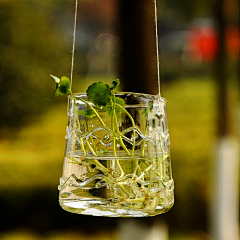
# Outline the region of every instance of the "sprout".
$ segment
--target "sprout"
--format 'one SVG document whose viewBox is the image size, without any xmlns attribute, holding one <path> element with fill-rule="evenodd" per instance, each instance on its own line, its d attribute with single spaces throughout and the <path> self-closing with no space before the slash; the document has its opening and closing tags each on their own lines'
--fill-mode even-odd
<svg viewBox="0 0 240 240">
<path fill-rule="evenodd" d="M 61 80 L 58 85 L 59 94 L 62 95 L 72 94 L 71 90 L 70 81 L 68 77 L 63 76 L 61 79 Z"/>
<path fill-rule="evenodd" d="M 115 98 L 115 103 L 119 104 L 120 106 L 125 107 L 125 101 L 123 99 L 116 97 Z M 109 114 L 111 117 L 112 113 L 112 105 L 109 104 L 102 109 Z M 117 116 L 120 115 L 123 111 L 123 109 L 117 106 L 115 106 L 115 112 Z"/>
<path fill-rule="evenodd" d="M 143 112 L 143 116 L 146 117 L 148 116 L 148 112 L 152 112 L 153 108 L 153 101 L 150 101 L 148 105 L 149 106 L 145 108 Z"/>
<path fill-rule="evenodd" d="M 52 97 L 48 98 L 51 99 L 55 98 L 59 95 L 66 95 L 70 94 L 70 95 L 72 94 L 70 81 L 69 78 L 64 76 L 59 79 L 58 77 L 51 75 L 50 76 L 55 80 L 56 84 L 56 88 L 52 96 Z"/>
<path fill-rule="evenodd" d="M 93 84 L 89 86 L 86 92 L 87 92 L 88 99 L 92 101 L 97 107 L 101 107 L 99 108 L 106 106 L 109 102 L 110 104 L 111 91 L 110 86 L 106 84 L 100 81 L 100 82 L 93 83 Z"/>
<path fill-rule="evenodd" d="M 81 110 L 77 111 L 77 114 L 83 116 L 92 118 L 92 117 L 96 116 L 92 109 L 87 109 L 85 110 Z"/>
<path fill-rule="evenodd" d="M 111 90 L 114 90 L 120 83 L 120 81 L 121 80 L 117 79 L 113 81 L 109 86 Z"/>
</svg>

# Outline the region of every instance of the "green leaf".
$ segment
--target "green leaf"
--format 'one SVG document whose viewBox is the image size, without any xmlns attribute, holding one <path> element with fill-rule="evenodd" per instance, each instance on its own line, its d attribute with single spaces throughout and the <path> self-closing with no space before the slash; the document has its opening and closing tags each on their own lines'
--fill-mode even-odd
<svg viewBox="0 0 240 240">
<path fill-rule="evenodd" d="M 147 117 L 148 115 L 148 108 L 145 108 L 142 114 L 143 114 L 144 117 Z"/>
<path fill-rule="evenodd" d="M 121 80 L 117 79 L 113 81 L 109 86 L 111 90 L 115 89 L 120 83 L 120 81 Z"/>
<path fill-rule="evenodd" d="M 57 84 L 60 83 L 60 79 L 58 77 L 51 75 L 50 75 L 55 81 Z"/>
<path fill-rule="evenodd" d="M 120 105 L 124 108 L 125 106 L 125 101 L 122 99 L 118 97 L 115 97 L 115 103 L 119 104 Z M 109 114 L 111 117 L 112 113 L 112 105 L 109 104 L 102 109 Z M 124 110 L 117 106 L 115 106 L 115 112 L 117 116 L 121 114 Z"/>
<path fill-rule="evenodd" d="M 61 79 L 58 85 L 59 94 L 61 95 L 65 95 L 73 93 L 71 91 L 70 81 L 68 77 L 63 76 L 62 78 L 61 76 Z"/>
<path fill-rule="evenodd" d="M 148 107 L 145 108 L 142 114 L 143 114 L 144 117 L 147 117 L 148 116 L 148 112 L 152 112 L 153 108 L 153 101 L 151 101 L 148 103 Z"/>
<path fill-rule="evenodd" d="M 95 114 L 92 109 L 89 109 L 85 110 L 81 110 L 77 111 L 77 114 L 82 116 L 89 117 L 91 118 L 95 116 Z"/>
<path fill-rule="evenodd" d="M 100 82 L 93 83 L 93 84 L 89 86 L 86 92 L 87 92 L 88 99 L 92 101 L 95 105 L 99 107 L 103 107 L 107 105 L 110 101 L 111 91 L 109 85 L 106 84 L 100 81 Z"/>
<path fill-rule="evenodd" d="M 68 77 L 65 77 L 65 76 L 60 79 L 58 77 L 51 75 L 50 76 L 55 80 L 56 84 L 56 88 L 51 98 L 47 98 L 47 99 L 51 99 L 55 98 L 59 95 L 63 95 L 72 94 L 70 81 Z"/>
<path fill-rule="evenodd" d="M 153 101 L 150 101 L 149 104 L 149 111 L 152 112 L 153 108 Z"/>
</svg>

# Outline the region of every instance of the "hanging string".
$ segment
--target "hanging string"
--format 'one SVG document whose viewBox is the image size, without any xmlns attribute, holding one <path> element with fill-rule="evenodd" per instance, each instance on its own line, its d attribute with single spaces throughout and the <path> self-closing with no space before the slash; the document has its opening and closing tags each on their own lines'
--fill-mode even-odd
<svg viewBox="0 0 240 240">
<path fill-rule="evenodd" d="M 158 28 L 158 24 L 157 7 L 157 0 L 154 0 L 155 14 L 155 29 L 156 45 L 157 69 L 158 87 L 159 95 L 161 98 L 160 80 L 160 66 L 159 49 L 159 45 Z M 76 36 L 77 21 L 78 5 L 78 0 L 76 0 L 75 7 L 75 17 L 74 22 L 73 39 L 72 55 L 71 70 L 71 75 L 70 82 L 72 88 L 73 76 L 74 64 L 75 54 Z"/>
<path fill-rule="evenodd" d="M 75 9 L 75 16 L 74 23 L 73 38 L 72 56 L 71 69 L 71 76 L 70 80 L 71 88 L 72 88 L 73 77 L 74 63 L 75 53 L 76 37 L 77 20 L 78 4 L 78 0 L 76 0 Z"/>
<path fill-rule="evenodd" d="M 156 44 L 157 66 L 157 70 L 158 86 L 159 95 L 161 98 L 160 82 L 160 66 L 159 49 L 159 45 L 158 28 L 158 24 L 157 7 L 157 0 L 154 0 L 155 14 L 155 30 Z"/>
</svg>

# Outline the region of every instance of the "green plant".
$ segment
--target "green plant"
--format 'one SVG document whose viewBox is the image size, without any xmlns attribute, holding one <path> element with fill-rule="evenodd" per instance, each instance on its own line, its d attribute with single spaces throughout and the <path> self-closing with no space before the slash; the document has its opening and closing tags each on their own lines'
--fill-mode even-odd
<svg viewBox="0 0 240 240">
<path fill-rule="evenodd" d="M 79 131 L 84 123 L 80 121 L 78 116 L 82 116 L 86 119 L 94 118 L 98 119 L 102 127 L 108 128 L 100 115 L 102 111 L 109 115 L 112 141 L 112 151 L 113 157 L 108 167 L 102 164 L 100 159 L 109 152 L 105 149 L 95 145 L 95 141 L 91 135 L 87 138 L 79 134 L 79 141 L 83 155 L 78 157 L 71 156 L 67 156 L 71 163 L 86 167 L 92 172 L 99 171 L 95 175 L 90 177 L 92 179 L 98 178 L 96 186 L 99 187 L 107 185 L 111 188 L 116 188 L 120 190 L 114 190 L 114 202 L 111 206 L 126 206 L 133 209 L 142 209 L 148 211 L 154 211 L 157 207 L 159 203 L 165 201 L 161 193 L 166 186 L 166 184 L 169 179 L 165 179 L 162 173 L 162 165 L 164 160 L 168 165 L 169 154 L 163 150 L 161 145 L 162 157 L 145 157 L 145 151 L 146 139 L 142 140 L 141 155 L 135 156 L 136 132 L 138 129 L 132 116 L 125 108 L 125 101 L 115 95 L 114 91 L 120 83 L 118 79 L 113 81 L 110 85 L 101 82 L 96 82 L 89 86 L 86 92 L 87 96 L 87 100 L 72 93 L 70 86 L 70 80 L 66 77 L 59 78 L 52 76 L 56 83 L 56 88 L 51 98 L 55 98 L 59 95 L 70 95 L 74 101 L 74 111 L 76 116 L 76 124 Z M 119 128 L 118 118 L 120 118 L 121 114 L 125 114 L 131 123 L 132 127 L 131 149 L 124 144 L 123 135 Z M 155 119 L 148 120 L 147 115 L 153 111 L 153 101 L 149 101 L 148 105 L 142 110 L 142 115 L 146 120 L 146 126 L 153 128 L 157 128 Z M 124 162 L 118 154 L 117 146 L 120 146 L 126 154 L 128 160 Z M 86 106 L 86 110 L 78 110 L 77 105 L 77 101 L 83 102 Z M 71 193 L 81 196 L 77 188 Z M 130 166 L 131 171 L 129 172 L 125 169 L 126 165 Z M 74 174 L 75 181 L 80 182 Z M 90 151 L 92 156 L 86 153 Z M 63 193 L 62 196 L 69 196 Z M 159 139 L 161 138 L 159 133 Z"/>
<path fill-rule="evenodd" d="M 113 149 L 114 153 L 114 156 L 117 156 L 116 151 L 116 141 L 119 143 L 129 156 L 131 155 L 129 151 L 125 145 L 122 139 L 117 121 L 117 116 L 124 112 L 128 115 L 132 122 L 133 126 L 136 126 L 132 117 L 125 109 L 125 103 L 123 99 L 115 97 L 114 90 L 120 83 L 119 79 L 115 79 L 110 85 L 106 84 L 101 81 L 100 82 L 96 82 L 89 86 L 86 92 L 89 100 L 98 108 L 108 113 L 111 118 L 111 127 L 113 131 L 116 131 L 116 135 L 113 138 L 114 145 Z M 57 76 L 49 75 L 54 79 L 56 83 L 56 88 L 51 98 L 50 99 L 56 98 L 59 95 L 71 95 L 73 94 L 71 90 L 69 77 L 62 76 L 60 80 Z M 97 117 L 103 126 L 107 126 L 105 124 L 99 115 L 97 110 L 87 101 L 82 98 L 78 97 L 77 99 L 85 103 L 89 108 L 83 111 L 77 111 L 76 109 L 76 114 L 87 117 L 91 118 L 95 116 Z M 93 155 L 97 156 L 96 151 L 90 146 L 91 152 L 92 150 Z M 81 143 L 83 151 L 84 153 L 85 151 L 83 143 Z M 134 155 L 134 145 L 133 147 L 132 156 Z M 78 119 L 77 120 L 80 128 L 80 123 Z"/>
</svg>

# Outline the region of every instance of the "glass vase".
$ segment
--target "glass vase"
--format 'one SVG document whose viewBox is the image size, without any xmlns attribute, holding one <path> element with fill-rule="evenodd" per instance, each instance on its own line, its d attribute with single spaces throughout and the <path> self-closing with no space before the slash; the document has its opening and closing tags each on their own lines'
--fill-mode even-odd
<svg viewBox="0 0 240 240">
<path fill-rule="evenodd" d="M 98 108 L 91 103 L 87 98 L 86 94 L 75 94 L 69 97 L 69 102 L 68 115 L 69 117 L 66 136 L 66 146 L 62 177 L 60 178 L 59 193 L 59 200 L 61 207 L 65 210 L 73 213 L 98 216 L 117 217 L 138 217 L 153 216 L 164 213 L 171 209 L 174 203 L 174 186 L 172 175 L 170 156 L 170 145 L 167 121 L 166 108 L 166 100 L 155 95 L 132 93 L 115 93 L 116 97 L 123 99 L 125 103 L 124 107 L 117 105 L 114 110 L 103 108 Z M 87 110 L 95 114 L 86 116 Z"/>
</svg>

